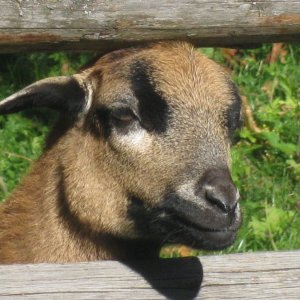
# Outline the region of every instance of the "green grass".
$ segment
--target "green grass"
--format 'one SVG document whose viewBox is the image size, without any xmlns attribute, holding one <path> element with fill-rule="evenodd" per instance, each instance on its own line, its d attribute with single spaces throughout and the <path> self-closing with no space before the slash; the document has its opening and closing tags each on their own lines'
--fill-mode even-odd
<svg viewBox="0 0 300 300">
<path fill-rule="evenodd" d="M 240 64 L 234 67 L 234 79 L 240 87 L 242 94 L 247 95 L 258 124 L 262 129 L 262 133 L 256 134 L 244 128 L 240 134 L 242 139 L 233 152 L 234 177 L 237 182 L 243 197 L 244 217 L 244 225 L 241 231 L 237 243 L 229 250 L 236 251 L 279 250 L 300 248 L 300 119 L 300 87 L 299 83 L 300 73 L 300 50 L 298 46 L 286 46 L 287 55 L 284 62 L 278 62 L 271 64 L 266 63 L 267 54 L 270 53 L 270 46 L 266 46 L 261 49 L 252 51 L 245 51 L 241 57 L 244 64 L 241 68 Z"/>
<path fill-rule="evenodd" d="M 228 58 L 228 54 L 220 49 L 203 49 L 206 54 L 222 64 L 230 71 L 242 94 L 247 96 L 258 126 L 263 130 L 259 133 L 255 133 L 248 128 L 243 128 L 239 134 L 240 140 L 232 151 L 233 167 L 233 176 L 242 196 L 242 204 L 244 215 L 244 221 L 237 240 L 233 246 L 223 252 L 238 252 L 266 250 L 300 249 L 300 100 L 300 87 L 299 83 L 300 73 L 300 45 L 284 45 L 281 58 L 273 63 L 268 63 L 268 57 L 271 52 L 271 45 L 265 45 L 261 48 L 253 50 L 241 50 Z M 0 116 L 0 178 L 3 182 L 0 186 L 0 200 L 4 198 L 16 185 L 27 170 L 31 160 L 36 159 L 41 153 L 45 136 L 54 118 L 54 114 L 47 111 L 33 111 L 7 116 Z M 4 97 L 26 85 L 40 78 L 73 72 L 88 59 L 88 55 L 73 55 L 60 53 L 48 54 L 12 55 L 0 56 L 0 98 Z M 170 247 L 163 252 L 163 256 L 175 256 L 193 254 L 199 254 L 199 251 L 189 250 L 183 247 L 179 248 Z"/>
</svg>

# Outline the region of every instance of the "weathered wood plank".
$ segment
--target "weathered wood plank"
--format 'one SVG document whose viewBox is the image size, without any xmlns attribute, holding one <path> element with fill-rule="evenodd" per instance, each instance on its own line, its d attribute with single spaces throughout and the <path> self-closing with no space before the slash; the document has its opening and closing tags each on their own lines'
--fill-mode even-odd
<svg viewBox="0 0 300 300">
<path fill-rule="evenodd" d="M 23 0 L 0 0 L 0 52 L 15 52 L 37 50 L 90 50 L 105 51 L 142 42 L 166 39 L 188 39 L 201 46 L 222 46 L 281 41 L 300 41 L 300 0 L 271 0 L 267 1 L 259 0 L 223 0 L 219 1 L 205 0 L 201 1 L 191 0 L 170 1 L 166 0 L 153 0 L 149 1 L 131 0 L 127 1 L 119 0 L 108 1 L 104 0 L 37 0 L 33 1 Z"/>
<path fill-rule="evenodd" d="M 157 261 L 122 263 L 114 261 L 106 261 L 87 263 L 70 264 L 10 265 L 0 266 L 0 299 L 7 299 L 155 299 L 282 299 L 299 299 L 300 291 L 300 251 L 293 251 L 289 252 L 273 252 L 238 254 L 215 256 L 206 256 L 201 258 L 202 265 L 198 258 L 170 259 Z M 202 263 L 204 272 L 204 280 L 203 278 Z"/>
</svg>

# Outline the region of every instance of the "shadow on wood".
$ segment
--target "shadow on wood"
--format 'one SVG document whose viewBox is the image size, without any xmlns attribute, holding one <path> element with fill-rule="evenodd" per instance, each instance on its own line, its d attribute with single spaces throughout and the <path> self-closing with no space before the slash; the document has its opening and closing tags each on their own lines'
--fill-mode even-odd
<svg viewBox="0 0 300 300">
<path fill-rule="evenodd" d="M 189 300 L 190 299 L 194 299 L 199 293 L 203 278 L 203 267 L 198 257 L 189 257 L 185 258 L 159 259 L 151 261 L 125 261 L 121 262 L 134 271 L 140 274 L 148 283 L 154 289 L 168 299 L 176 300 L 183 299 Z"/>
</svg>

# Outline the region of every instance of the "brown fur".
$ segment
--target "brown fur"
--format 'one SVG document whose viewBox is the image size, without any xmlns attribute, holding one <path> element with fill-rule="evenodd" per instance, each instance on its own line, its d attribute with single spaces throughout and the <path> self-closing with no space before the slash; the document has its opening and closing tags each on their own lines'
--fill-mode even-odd
<svg viewBox="0 0 300 300">
<path fill-rule="evenodd" d="M 174 188 L 204 173 L 207 168 L 219 166 L 229 168 L 229 141 L 225 126 L 225 111 L 233 102 L 231 89 L 228 84 L 229 78 L 222 68 L 202 55 L 187 43 L 160 43 L 143 48 L 117 51 L 103 57 L 92 66 L 75 76 L 84 82 L 89 82 L 93 88 L 93 102 L 89 111 L 75 120 L 69 119 L 63 114 L 50 136 L 45 151 L 18 188 L 0 207 L 0 263 L 51 262 L 72 262 L 105 259 L 152 256 L 158 255 L 162 240 L 158 241 L 150 236 L 141 236 L 134 221 L 128 217 L 128 209 L 131 205 L 129 194 L 136 195 L 151 207 L 156 207 L 169 188 Z M 161 135 L 145 132 L 142 138 L 144 143 L 134 146 L 127 145 L 128 139 L 113 131 L 108 138 L 104 138 L 104 129 L 101 122 L 95 119 L 95 111 L 100 107 L 110 107 L 119 98 L 132 95 L 130 84 L 131 72 L 130 68 L 137 60 L 151 64 L 151 81 L 173 110 L 166 133 Z"/>
</svg>

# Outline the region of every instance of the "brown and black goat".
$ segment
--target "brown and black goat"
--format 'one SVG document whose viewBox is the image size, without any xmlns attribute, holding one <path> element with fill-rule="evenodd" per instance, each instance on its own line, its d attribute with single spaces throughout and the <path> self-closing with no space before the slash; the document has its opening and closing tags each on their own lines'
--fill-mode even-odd
<svg viewBox="0 0 300 300">
<path fill-rule="evenodd" d="M 239 126 L 241 103 L 236 88 L 223 68 L 207 58 L 189 44 L 182 42 L 163 42 L 143 47 L 116 51 L 103 56 L 92 66 L 73 76 L 49 78 L 37 82 L 12 95 L 0 103 L 0 114 L 8 114 L 35 107 L 47 107 L 61 111 L 59 119 L 48 138 L 44 152 L 18 188 L 0 207 L 0 263 L 72 262 L 105 259 L 142 258 L 157 256 L 162 245 L 166 243 L 179 243 L 202 249 L 221 249 L 233 243 L 241 221 L 238 192 L 231 178 L 229 167 L 230 161 L 230 147 L 235 129 Z"/>
</svg>

